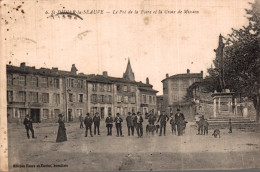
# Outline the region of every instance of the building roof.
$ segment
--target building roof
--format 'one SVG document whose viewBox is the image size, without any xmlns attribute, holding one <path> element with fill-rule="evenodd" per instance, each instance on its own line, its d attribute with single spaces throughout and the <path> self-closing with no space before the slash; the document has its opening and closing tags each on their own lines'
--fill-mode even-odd
<svg viewBox="0 0 260 172">
<path fill-rule="evenodd" d="M 173 79 L 177 79 L 192 78 L 203 78 L 203 73 L 187 73 L 183 74 L 177 74 L 166 78 L 161 81 L 162 82 L 166 81 L 164 80 Z"/>
<path fill-rule="evenodd" d="M 157 93 L 158 91 L 153 89 L 149 87 L 138 87 L 139 90 L 144 91 L 152 92 Z"/>
</svg>

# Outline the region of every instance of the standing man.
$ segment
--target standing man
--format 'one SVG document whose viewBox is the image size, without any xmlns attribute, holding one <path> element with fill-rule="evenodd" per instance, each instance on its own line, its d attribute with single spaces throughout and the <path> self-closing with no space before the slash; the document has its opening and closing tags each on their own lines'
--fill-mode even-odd
<svg viewBox="0 0 260 172">
<path fill-rule="evenodd" d="M 130 129 L 133 137 L 134 134 L 134 125 L 133 118 L 130 111 L 129 113 L 128 111 L 128 116 L 126 118 L 127 125 L 128 131 L 128 136 L 130 136 Z"/>
<path fill-rule="evenodd" d="M 114 120 L 114 121 L 116 125 L 117 135 L 115 136 L 119 137 L 119 133 L 121 137 L 123 137 L 122 132 L 122 127 L 121 123 L 123 122 L 123 119 L 121 118 L 119 113 L 117 113 L 117 115 L 115 119 Z"/>
<path fill-rule="evenodd" d="M 175 121 L 177 126 L 178 136 L 181 136 L 183 133 L 183 129 L 185 121 L 185 118 L 183 114 L 181 113 L 179 108 L 178 107 L 177 112 L 175 115 Z"/>
<path fill-rule="evenodd" d="M 137 116 L 135 117 L 134 122 L 135 123 L 138 136 L 138 137 L 142 137 L 143 135 L 143 126 L 142 125 L 143 119 L 140 112 L 137 112 Z"/>
<path fill-rule="evenodd" d="M 160 120 L 160 135 L 158 136 L 162 136 L 162 129 L 164 129 L 164 137 L 166 133 L 166 123 L 168 122 L 169 118 L 168 116 L 165 112 L 164 110 L 161 115 L 159 117 L 157 121 L 157 124 Z"/>
<path fill-rule="evenodd" d="M 93 137 L 92 132 L 92 123 L 93 123 L 92 119 L 89 115 L 91 114 L 87 113 L 85 119 L 85 121 L 84 121 L 86 129 L 85 136 L 86 138 L 88 135 L 88 129 L 90 132 L 91 137 Z"/>
<path fill-rule="evenodd" d="M 30 118 L 28 114 L 27 114 L 24 120 L 24 123 L 27 134 L 28 140 L 30 138 L 29 131 L 30 129 L 32 136 L 32 138 L 36 138 L 34 136 L 34 132 L 32 123 L 32 119 Z"/>
<path fill-rule="evenodd" d="M 112 131 L 113 123 L 113 119 L 111 115 L 111 113 L 109 113 L 109 114 L 105 121 L 107 129 L 107 135 L 110 136 L 108 135 L 112 136 Z"/>
<path fill-rule="evenodd" d="M 94 135 L 96 135 L 96 129 L 98 134 L 99 136 L 100 134 L 99 129 L 100 125 L 100 121 L 101 119 L 98 112 L 96 112 L 93 118 L 94 126 Z"/>
<path fill-rule="evenodd" d="M 84 122 L 84 120 L 82 114 L 79 116 L 80 126 L 80 128 L 84 128 L 83 124 Z"/>
</svg>

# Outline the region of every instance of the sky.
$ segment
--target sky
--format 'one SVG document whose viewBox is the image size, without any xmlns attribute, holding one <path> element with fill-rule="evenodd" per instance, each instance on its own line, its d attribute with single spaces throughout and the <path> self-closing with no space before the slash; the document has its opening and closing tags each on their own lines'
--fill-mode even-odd
<svg viewBox="0 0 260 172">
<path fill-rule="evenodd" d="M 62 70 L 70 70 L 72 64 L 76 65 L 78 72 L 82 72 L 86 74 L 102 74 L 103 71 L 107 71 L 109 76 L 122 77 L 127 65 L 128 58 L 130 59 L 132 68 L 135 74 L 135 80 L 145 82 L 147 76 L 154 87 L 153 88 L 159 91 L 158 95 L 162 94 L 162 81 L 166 76 L 166 72 L 170 75 L 181 73 L 185 73 L 188 68 L 193 73 L 197 73 L 203 71 L 205 76 L 207 70 L 211 65 L 215 55 L 213 50 L 217 48 L 218 44 L 218 37 L 220 33 L 225 37 L 231 32 L 231 28 L 238 28 L 249 23 L 246 17 L 245 8 L 251 7 L 246 0 L 169 0 L 147 0 L 139 1 L 135 0 L 127 1 L 112 0 L 110 1 L 78 0 L 70 1 L 56 0 L 52 1 L 48 0 L 34 0 L 18 1 L 2 0 L 0 9 L 2 14 L 1 23 L 1 39 L 2 47 L 1 58 L 3 58 L 4 63 L 19 66 L 21 62 L 26 62 L 26 65 L 38 68 L 44 67 L 48 68 L 57 67 Z M 58 17 L 59 15 L 52 18 L 50 16 L 52 9 L 56 12 L 59 10 L 78 10 L 82 11 L 93 10 L 104 10 L 103 14 L 78 14 L 82 18 L 73 19 Z M 197 11 L 198 13 L 183 14 L 184 10 Z M 129 10 L 134 11 L 138 11 L 138 14 L 128 14 Z M 175 14 L 170 14 L 166 11 L 175 11 Z M 162 14 L 158 14 L 158 10 L 162 10 Z M 126 10 L 126 15 L 121 12 Z M 183 13 L 176 13 L 181 10 Z M 145 13 L 141 14 L 142 9 Z"/>
</svg>

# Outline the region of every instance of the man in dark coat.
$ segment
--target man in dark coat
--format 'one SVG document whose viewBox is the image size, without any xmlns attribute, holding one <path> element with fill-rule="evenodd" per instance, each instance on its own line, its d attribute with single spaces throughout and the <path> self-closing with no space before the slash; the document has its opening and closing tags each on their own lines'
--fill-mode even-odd
<svg viewBox="0 0 260 172">
<path fill-rule="evenodd" d="M 178 136 L 181 136 L 183 134 L 183 130 L 185 123 L 185 119 L 184 115 L 180 112 L 180 109 L 177 109 L 177 113 L 175 115 L 175 122 L 177 126 Z"/>
<path fill-rule="evenodd" d="M 130 112 L 128 112 L 128 116 L 126 118 L 127 125 L 128 131 L 128 136 L 130 136 L 130 130 L 131 132 L 133 137 L 134 133 L 134 123 L 133 119 L 134 121 L 133 117 Z"/>
<path fill-rule="evenodd" d="M 24 118 L 24 123 L 27 134 L 28 140 L 30 138 L 29 131 L 30 129 L 32 136 L 32 138 L 36 138 L 34 136 L 34 131 L 32 123 L 32 119 L 28 116 L 30 115 L 26 115 L 25 120 Z"/>
<path fill-rule="evenodd" d="M 162 113 L 159 117 L 157 121 L 157 124 L 160 120 L 160 135 L 158 136 L 162 136 L 162 129 L 164 129 L 164 137 L 166 133 L 166 123 L 167 123 L 169 119 L 168 115 L 164 112 L 162 112 Z"/>
<path fill-rule="evenodd" d="M 100 134 L 99 129 L 100 125 L 100 121 L 101 119 L 98 112 L 96 112 L 93 118 L 94 126 L 94 135 L 96 135 L 96 129 L 98 134 L 99 136 Z"/>
<path fill-rule="evenodd" d="M 107 135 L 110 136 L 108 135 L 112 136 L 112 131 L 113 123 L 113 119 L 111 115 L 111 113 L 109 113 L 109 114 L 105 121 L 107 129 Z"/>
<path fill-rule="evenodd" d="M 122 132 L 122 124 L 121 124 L 123 121 L 123 119 L 121 118 L 119 113 L 117 113 L 117 115 L 115 119 L 114 118 L 115 125 L 116 123 L 117 137 L 121 136 L 122 137 L 123 137 Z"/>
<path fill-rule="evenodd" d="M 134 121 L 136 128 L 138 136 L 138 137 L 142 137 L 143 135 L 143 124 L 142 126 L 143 119 L 140 112 L 137 112 L 137 116 L 135 116 Z"/>
<path fill-rule="evenodd" d="M 148 121 L 149 125 L 154 125 L 156 121 L 156 116 L 154 114 L 150 114 L 148 118 Z"/>
<path fill-rule="evenodd" d="M 85 119 L 85 121 L 84 121 L 86 129 L 85 136 L 86 138 L 88 135 L 88 129 L 90 132 L 91 137 L 93 137 L 92 132 L 92 125 L 93 121 L 92 118 L 91 118 L 89 113 L 87 113 Z"/>
</svg>

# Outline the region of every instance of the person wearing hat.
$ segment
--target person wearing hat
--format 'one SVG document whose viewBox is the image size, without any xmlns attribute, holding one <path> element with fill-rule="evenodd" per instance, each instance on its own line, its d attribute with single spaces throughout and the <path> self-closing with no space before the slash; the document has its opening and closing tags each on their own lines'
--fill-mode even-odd
<svg viewBox="0 0 260 172">
<path fill-rule="evenodd" d="M 126 118 L 127 125 L 128 131 L 128 136 L 130 136 L 130 130 L 133 137 L 134 133 L 134 128 L 133 115 L 132 117 L 131 112 L 128 112 L 128 116 Z"/>
<path fill-rule="evenodd" d="M 183 114 L 184 113 L 181 113 L 179 108 L 178 107 L 177 112 L 175 115 L 175 122 L 177 126 L 177 128 L 178 136 L 184 135 L 183 134 L 183 130 L 185 123 L 185 118 Z"/>
<path fill-rule="evenodd" d="M 107 134 L 108 136 L 112 136 L 112 131 L 113 123 L 113 119 L 111 115 L 111 113 L 109 113 L 109 114 L 105 121 L 107 129 Z"/>
<path fill-rule="evenodd" d="M 32 138 L 36 138 L 34 136 L 34 131 L 33 127 L 32 120 L 29 116 L 28 114 L 27 114 L 24 120 L 24 123 L 22 123 L 26 126 L 25 127 L 27 134 L 27 138 L 29 139 L 30 138 L 29 131 L 30 129 L 32 136 Z"/>
<path fill-rule="evenodd" d="M 59 126 L 57 135 L 56 142 L 60 142 L 67 141 L 66 130 L 63 118 L 63 115 L 61 114 L 59 114 L 59 121 L 58 119 Z"/>
<path fill-rule="evenodd" d="M 160 120 L 160 132 L 159 136 L 162 136 L 162 129 L 164 129 L 164 137 L 166 133 L 166 123 L 168 122 L 169 118 L 167 114 L 166 114 L 164 110 L 161 115 L 159 117 L 157 121 L 157 124 Z"/>
<path fill-rule="evenodd" d="M 176 136 L 176 124 L 175 119 L 173 115 L 170 115 L 171 119 L 170 121 L 172 134 L 173 134 L 173 131 Z M 171 112 L 171 114 L 172 114 L 172 113 Z"/>
<path fill-rule="evenodd" d="M 123 137 L 122 132 L 122 127 L 121 123 L 123 122 L 123 119 L 121 118 L 119 113 L 118 112 L 114 120 L 114 121 L 116 125 L 117 135 L 115 136 L 119 137 L 119 136 Z"/>
<path fill-rule="evenodd" d="M 96 129 L 98 134 L 99 136 L 100 134 L 99 129 L 100 125 L 100 121 L 101 119 L 98 112 L 96 112 L 93 118 L 94 126 L 94 135 L 96 135 Z"/>
<path fill-rule="evenodd" d="M 137 112 L 137 116 L 135 116 L 134 121 L 136 128 L 138 136 L 138 137 L 142 137 L 143 135 L 143 124 L 142 126 L 143 119 L 140 112 Z"/>
<path fill-rule="evenodd" d="M 84 123 L 85 123 L 86 130 L 85 133 L 85 137 L 89 136 L 88 135 L 88 129 L 90 132 L 91 137 L 93 137 L 92 132 L 92 125 L 93 121 L 92 118 L 91 118 L 89 113 L 87 113 L 85 119 Z"/>
</svg>

